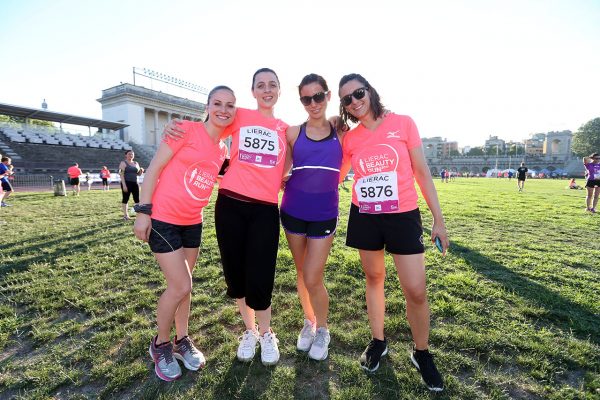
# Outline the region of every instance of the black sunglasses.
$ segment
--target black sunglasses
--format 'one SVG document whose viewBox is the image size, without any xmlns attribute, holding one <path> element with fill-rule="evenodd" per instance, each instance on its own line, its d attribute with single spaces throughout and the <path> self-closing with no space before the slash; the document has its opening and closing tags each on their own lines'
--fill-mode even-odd
<svg viewBox="0 0 600 400">
<path fill-rule="evenodd" d="M 353 97 L 358 100 L 362 99 L 365 95 L 368 88 L 367 87 L 363 87 L 357 89 L 350 94 L 345 96 L 340 99 L 341 104 L 344 106 L 349 106 L 352 102 L 352 97 Z"/>
<path fill-rule="evenodd" d="M 312 100 L 314 100 L 316 104 L 322 103 L 325 99 L 327 93 L 330 93 L 328 92 L 319 92 L 311 96 L 304 96 L 300 97 L 300 99 L 301 103 L 305 106 L 309 106 L 310 105 Z"/>
</svg>

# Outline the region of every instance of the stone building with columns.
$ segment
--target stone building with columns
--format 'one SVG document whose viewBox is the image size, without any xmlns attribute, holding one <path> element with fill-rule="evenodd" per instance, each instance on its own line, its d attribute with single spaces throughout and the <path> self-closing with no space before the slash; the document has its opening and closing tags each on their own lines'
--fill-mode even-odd
<svg viewBox="0 0 600 400">
<path fill-rule="evenodd" d="M 114 87 L 103 90 L 101 98 L 96 100 L 102 104 L 102 115 L 105 120 L 121 122 L 130 125 L 119 132 L 121 139 L 127 142 L 149 146 L 157 146 L 160 142 L 164 125 L 175 118 L 199 121 L 205 119 L 205 104 L 195 101 L 157 91 L 140 86 L 125 83 Z"/>
</svg>

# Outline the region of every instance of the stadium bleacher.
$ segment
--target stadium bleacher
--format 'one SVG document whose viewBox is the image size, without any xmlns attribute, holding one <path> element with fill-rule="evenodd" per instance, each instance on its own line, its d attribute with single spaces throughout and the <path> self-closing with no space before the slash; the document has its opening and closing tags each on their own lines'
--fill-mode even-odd
<svg viewBox="0 0 600 400">
<path fill-rule="evenodd" d="M 34 174 L 39 173 L 64 173 L 73 162 L 78 162 L 82 171 L 98 172 L 105 165 L 115 172 L 119 163 L 124 157 L 124 151 L 132 149 L 131 145 L 110 135 L 102 134 L 88 136 L 73 134 L 55 129 L 28 125 L 11 124 L 0 126 L 0 141 L 11 150 L 11 156 L 20 161 L 14 163 L 17 171 Z M 143 154 L 136 155 L 136 160 L 143 166 L 147 166 L 150 160 Z"/>
</svg>

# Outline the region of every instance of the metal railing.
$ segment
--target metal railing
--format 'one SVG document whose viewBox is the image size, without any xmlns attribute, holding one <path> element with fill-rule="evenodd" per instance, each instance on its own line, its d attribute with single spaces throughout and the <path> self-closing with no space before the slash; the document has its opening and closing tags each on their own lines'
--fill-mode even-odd
<svg viewBox="0 0 600 400">
<path fill-rule="evenodd" d="M 13 176 L 9 177 L 11 184 L 15 189 L 22 188 L 38 188 L 41 190 L 52 190 L 54 177 L 50 175 L 46 174 L 22 174 L 18 173 Z M 57 176 L 56 179 L 64 179 L 64 176 Z"/>
</svg>

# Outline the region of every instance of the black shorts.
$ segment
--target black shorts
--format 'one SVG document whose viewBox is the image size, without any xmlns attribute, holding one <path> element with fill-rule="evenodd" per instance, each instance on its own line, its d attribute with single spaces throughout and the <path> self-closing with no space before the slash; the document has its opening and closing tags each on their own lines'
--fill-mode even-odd
<svg viewBox="0 0 600 400">
<path fill-rule="evenodd" d="M 137 204 L 139 203 L 139 184 L 136 182 L 128 181 L 124 181 L 126 182 L 121 182 L 122 189 L 124 183 L 128 191 L 126 192 L 122 190 L 122 204 L 127 204 L 129 200 L 131 194 L 131 196 L 133 196 L 134 203 Z"/>
<path fill-rule="evenodd" d="M 217 199 L 215 207 L 215 222 L 216 232 L 227 288 L 227 294 L 232 298 L 238 299 L 245 298 L 246 305 L 255 310 L 266 310 L 271 304 L 279 239 L 279 211 L 276 204 L 264 204 L 239 200 L 219 193 Z"/>
<path fill-rule="evenodd" d="M 79 185 L 80 183 L 80 182 L 79 178 L 70 178 L 70 185 L 75 186 L 75 185 Z"/>
<path fill-rule="evenodd" d="M 1 182 L 1 186 L 3 191 L 8 192 L 13 191 L 13 189 L 10 183 L 11 182 L 7 182 L 3 180 Z"/>
<path fill-rule="evenodd" d="M 349 216 L 346 242 L 347 246 L 363 250 L 375 251 L 385 249 L 390 253 L 404 255 L 424 253 L 423 232 L 420 213 L 419 209 L 401 213 L 388 213 L 376 214 L 360 213 L 358 207 L 352 203 Z"/>
<path fill-rule="evenodd" d="M 181 248 L 199 248 L 201 243 L 202 231 L 202 223 L 191 225 L 177 225 L 164 222 L 158 220 L 152 219 L 152 228 L 148 242 L 153 253 L 166 253 L 175 251 Z"/>
<path fill-rule="evenodd" d="M 588 188 L 600 187 L 600 180 L 596 179 L 597 180 L 587 180 L 585 186 Z"/>
<path fill-rule="evenodd" d="M 102 181 L 103 185 L 108 185 L 108 178 L 102 178 Z"/>
<path fill-rule="evenodd" d="M 323 221 L 308 221 L 296 218 L 282 211 L 281 212 L 281 224 L 287 233 L 304 236 L 314 239 L 325 238 L 335 234 L 338 220 L 337 218 Z"/>
<path fill-rule="evenodd" d="M 517 179 L 519 180 L 517 181 L 524 181 L 527 179 L 523 176 L 522 178 L 520 175 Z"/>
</svg>

